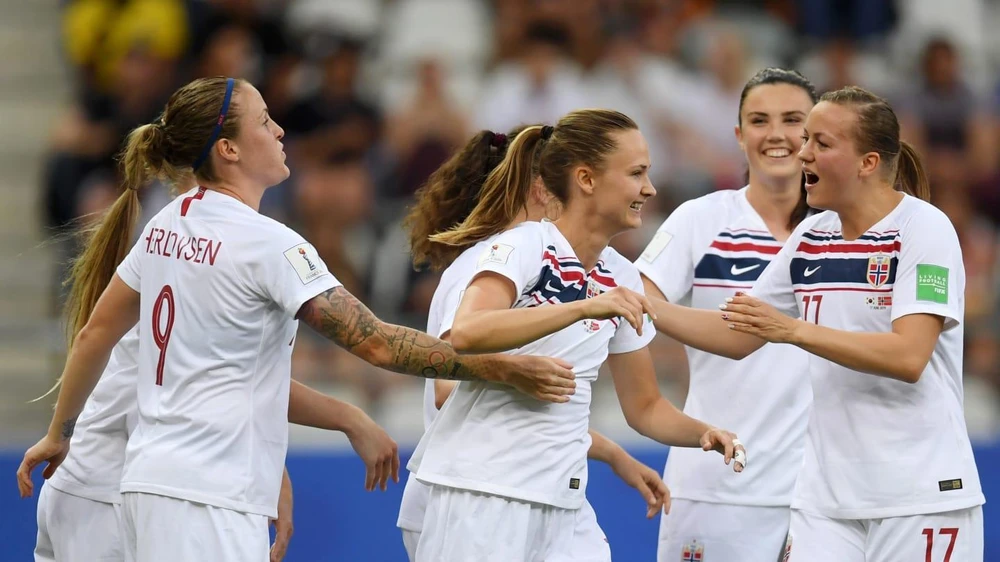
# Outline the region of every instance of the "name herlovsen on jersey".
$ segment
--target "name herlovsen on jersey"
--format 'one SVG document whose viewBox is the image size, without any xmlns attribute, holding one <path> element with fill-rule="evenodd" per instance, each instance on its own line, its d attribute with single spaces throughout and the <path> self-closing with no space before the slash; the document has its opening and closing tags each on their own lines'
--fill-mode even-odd
<svg viewBox="0 0 1000 562">
<path fill-rule="evenodd" d="M 180 235 L 175 232 L 159 228 L 151 228 L 148 235 L 144 239 L 146 243 L 146 252 L 152 254 L 175 258 L 196 263 L 203 263 L 207 260 L 209 265 L 214 266 L 222 242 L 202 237 L 192 237 Z"/>
</svg>

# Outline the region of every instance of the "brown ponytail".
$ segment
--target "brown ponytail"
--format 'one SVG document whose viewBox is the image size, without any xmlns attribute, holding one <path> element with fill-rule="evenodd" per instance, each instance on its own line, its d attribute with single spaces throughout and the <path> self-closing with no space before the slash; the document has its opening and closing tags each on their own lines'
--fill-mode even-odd
<svg viewBox="0 0 1000 562">
<path fill-rule="evenodd" d="M 434 235 L 457 226 L 469 216 L 478 202 L 485 180 L 506 155 L 508 139 L 512 141 L 523 128 L 518 128 L 505 135 L 486 130 L 481 131 L 430 176 L 427 181 L 415 194 L 415 203 L 403 223 L 409 234 L 413 264 L 418 267 L 426 264 L 436 271 L 446 267 L 470 244 L 448 245 L 430 239 Z"/>
<path fill-rule="evenodd" d="M 914 147 L 905 141 L 901 141 L 896 173 L 895 185 L 897 189 L 926 201 L 930 201 L 930 185 L 919 154 Z"/>
<path fill-rule="evenodd" d="M 141 211 L 138 190 L 155 177 L 162 175 L 179 179 L 181 174 L 166 162 L 163 154 L 165 142 L 165 131 L 157 124 L 147 124 L 134 129 L 128 136 L 120 160 L 124 190 L 97 225 L 84 232 L 84 248 L 73 264 L 69 278 L 65 282 L 70 288 L 67 303 L 67 328 L 70 348 L 80 331 L 87 322 L 99 298 L 111 280 L 118 266 L 127 254 L 131 246 L 133 231 Z"/>
<path fill-rule="evenodd" d="M 488 175 L 480 193 L 478 202 L 466 219 L 456 226 L 445 231 L 429 236 L 432 242 L 460 247 L 466 247 L 504 230 L 525 209 L 536 170 L 535 153 L 541 139 L 543 126 L 532 126 L 524 129 L 510 144 L 504 158 Z"/>
</svg>

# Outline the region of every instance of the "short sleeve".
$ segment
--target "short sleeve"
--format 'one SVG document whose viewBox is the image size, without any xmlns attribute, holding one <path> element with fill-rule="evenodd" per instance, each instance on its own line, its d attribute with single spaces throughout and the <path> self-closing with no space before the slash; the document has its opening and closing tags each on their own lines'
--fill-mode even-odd
<svg viewBox="0 0 1000 562">
<path fill-rule="evenodd" d="M 689 294 L 693 283 L 695 266 L 694 257 L 694 233 L 702 230 L 697 227 L 697 201 L 688 201 L 681 205 L 665 220 L 635 263 L 639 271 L 655 284 L 668 301 L 678 303 Z"/>
<path fill-rule="evenodd" d="M 323 292 L 341 285 L 339 281 L 331 274 L 313 246 L 292 230 L 282 226 L 267 242 L 259 245 L 256 258 L 251 265 L 250 281 L 262 292 L 265 297 L 274 302 L 290 315 L 295 316 L 303 304 Z"/>
<path fill-rule="evenodd" d="M 493 272 L 514 282 L 516 295 L 522 295 L 525 289 L 537 280 L 540 273 L 543 253 L 542 223 L 523 223 L 522 224 L 501 234 L 490 244 L 484 248 L 476 263 L 475 272 L 471 279 L 483 272 Z"/>
<path fill-rule="evenodd" d="M 454 323 L 455 316 L 471 274 L 468 266 L 475 263 L 460 258 L 449 267 L 442 276 L 441 282 L 433 297 L 428 316 L 427 333 L 439 338 L 451 329 Z"/>
<path fill-rule="evenodd" d="M 646 347 L 654 337 L 657 332 L 650 316 L 646 314 L 643 318 L 643 335 L 639 335 L 630 323 L 621 318 L 617 319 L 618 325 L 615 333 L 610 340 L 608 350 L 609 354 L 620 354 L 632 352 Z M 640 294 L 645 294 L 639 273 L 633 269 L 628 272 L 629 281 L 623 285 Z"/>
<path fill-rule="evenodd" d="M 141 276 L 140 259 L 142 250 L 139 245 L 146 244 L 144 237 L 140 237 L 126 256 L 117 268 L 116 273 L 121 278 L 124 283 L 137 292 L 141 292 Z"/>
<path fill-rule="evenodd" d="M 945 318 L 944 330 L 951 329 L 963 321 L 964 315 L 965 274 L 961 250 L 956 231 L 947 216 L 938 210 L 927 206 L 917 211 L 901 230 L 901 243 L 896 275 L 893 287 L 892 320 L 911 314 L 931 314 Z"/>
<path fill-rule="evenodd" d="M 439 338 L 444 334 L 450 331 L 454 323 L 457 311 L 465 292 L 464 286 L 455 286 L 451 287 L 447 294 L 443 297 L 440 310 L 436 311 L 437 317 L 440 321 L 433 328 L 428 324 L 429 333 L 434 336 Z M 432 313 L 436 312 L 432 310 Z"/>
<path fill-rule="evenodd" d="M 752 296 L 771 305 L 784 314 L 791 317 L 799 317 L 800 313 L 791 278 L 791 260 L 806 228 L 806 224 L 811 222 L 808 218 L 790 235 L 781 249 L 762 272 L 748 293 Z"/>
</svg>

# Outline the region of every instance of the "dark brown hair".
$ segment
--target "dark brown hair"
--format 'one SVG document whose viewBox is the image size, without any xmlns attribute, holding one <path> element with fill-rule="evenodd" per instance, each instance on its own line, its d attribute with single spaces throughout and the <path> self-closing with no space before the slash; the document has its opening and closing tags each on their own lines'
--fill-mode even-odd
<svg viewBox="0 0 1000 562">
<path fill-rule="evenodd" d="M 886 100 L 868 91 L 856 86 L 849 86 L 838 90 L 826 93 L 821 97 L 822 101 L 852 108 L 857 116 L 854 134 L 854 140 L 860 153 L 876 152 L 880 156 L 882 165 L 893 180 L 896 189 L 926 201 L 930 201 L 930 187 L 920 156 L 911 145 L 900 139 L 900 126 L 896 115 Z"/>
<path fill-rule="evenodd" d="M 409 234 L 413 264 L 417 267 L 427 265 L 436 271 L 446 267 L 471 244 L 448 245 L 433 240 L 432 236 L 456 226 L 467 218 L 477 203 L 484 183 L 489 174 L 503 159 L 510 143 L 525 127 L 519 127 L 506 134 L 495 133 L 489 130 L 480 131 L 430 176 L 426 182 L 415 194 L 415 203 L 403 223 Z"/>
<path fill-rule="evenodd" d="M 525 129 L 513 140 L 503 160 L 488 176 L 483 186 L 478 203 L 465 220 L 456 227 L 432 236 L 432 240 L 443 244 L 464 245 L 474 243 L 503 230 L 525 208 L 535 173 L 540 176 L 546 188 L 560 201 L 565 204 L 569 196 L 570 173 L 575 165 L 584 164 L 596 170 L 602 170 L 607 156 L 617 148 L 612 133 L 639 129 L 634 121 L 620 112 L 600 109 L 586 109 L 572 112 L 563 117 L 554 127 L 532 126 Z"/>
<path fill-rule="evenodd" d="M 83 234 L 85 241 L 84 248 L 73 264 L 67 283 L 70 287 L 67 303 L 69 342 L 71 347 L 79 332 L 89 319 L 98 299 L 112 279 L 117 267 L 130 249 L 135 224 L 141 211 L 138 190 L 157 177 L 177 185 L 189 182 L 193 173 L 198 180 L 209 181 L 216 179 L 211 157 L 194 173 L 191 167 L 204 149 L 219 118 L 227 85 L 226 77 L 196 79 L 177 90 L 170 98 L 157 122 L 139 126 L 129 133 L 119 159 L 124 190 L 97 225 Z M 239 107 L 233 98 L 218 138 L 235 138 L 238 132 Z M 237 90 L 243 81 L 236 81 Z"/>
</svg>

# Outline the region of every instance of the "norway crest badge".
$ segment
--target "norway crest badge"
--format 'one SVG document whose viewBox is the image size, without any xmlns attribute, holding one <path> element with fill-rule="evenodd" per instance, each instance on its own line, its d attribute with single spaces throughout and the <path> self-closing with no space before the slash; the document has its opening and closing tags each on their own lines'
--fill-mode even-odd
<svg viewBox="0 0 1000 562">
<path fill-rule="evenodd" d="M 704 562 L 704 546 L 695 541 L 691 542 L 693 543 L 687 544 L 683 547 L 681 561 L 684 562 Z"/>
<path fill-rule="evenodd" d="M 883 254 L 880 254 L 869 257 L 867 269 L 867 282 L 874 288 L 880 288 L 887 282 L 890 276 L 891 260 L 890 256 Z"/>
</svg>

